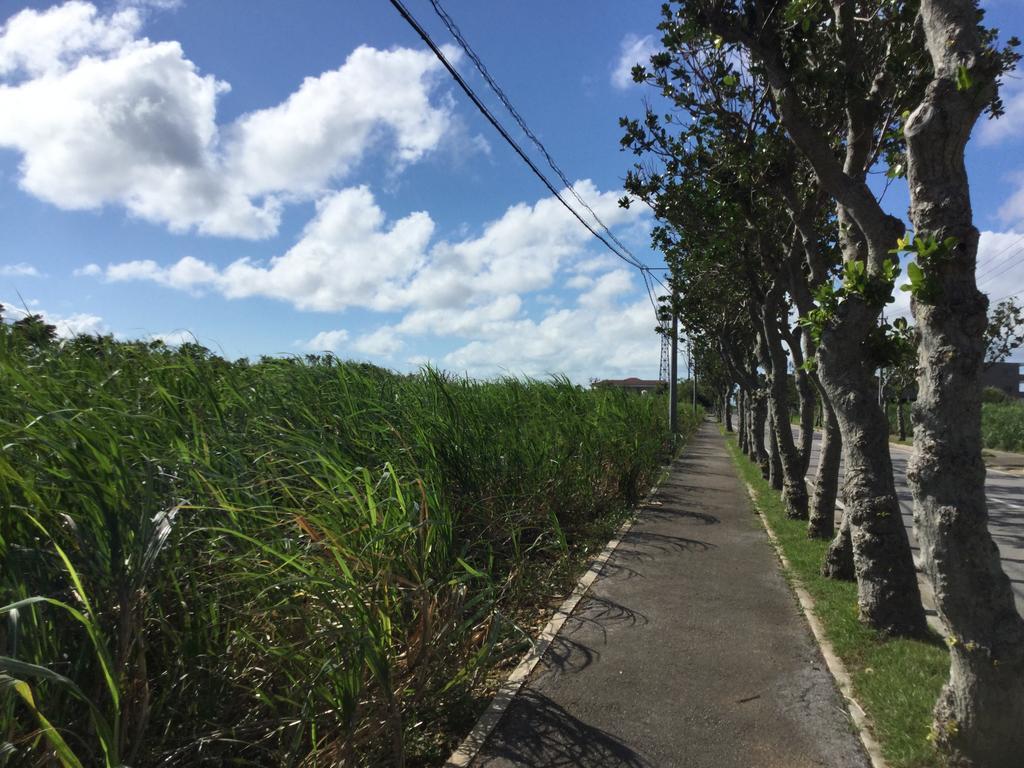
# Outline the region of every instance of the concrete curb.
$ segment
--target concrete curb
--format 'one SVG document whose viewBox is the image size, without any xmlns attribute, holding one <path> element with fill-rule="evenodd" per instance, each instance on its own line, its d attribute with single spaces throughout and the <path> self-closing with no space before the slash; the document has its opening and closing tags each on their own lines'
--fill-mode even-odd
<svg viewBox="0 0 1024 768">
<path fill-rule="evenodd" d="M 846 668 L 827 638 L 823 627 L 814 613 L 814 602 L 812 596 L 804 589 L 785 555 L 767 518 L 761 510 L 758 504 L 756 491 L 750 483 L 746 483 L 747 490 L 754 508 L 782 565 L 788 573 L 790 585 L 798 600 L 802 611 L 821 652 L 822 656 L 844 699 L 851 717 L 858 730 L 858 734 L 873 768 L 889 768 L 881 753 L 881 747 L 870 731 L 871 721 L 853 694 L 852 680 Z"/>
<path fill-rule="evenodd" d="M 469 733 L 444 764 L 445 768 L 464 768 L 471 764 L 529 676 L 569 617 L 590 588 L 613 553 L 635 522 L 640 511 L 645 507 L 660 504 L 655 499 L 658 490 L 656 486 L 618 530 L 579 580 L 574 589 L 553 615 L 494 697 L 488 707 L 478 719 Z"/>
</svg>

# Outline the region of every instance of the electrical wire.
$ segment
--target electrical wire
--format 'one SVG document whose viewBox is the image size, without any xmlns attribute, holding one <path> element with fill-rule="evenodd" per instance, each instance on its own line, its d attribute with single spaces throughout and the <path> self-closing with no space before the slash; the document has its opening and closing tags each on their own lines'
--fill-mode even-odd
<svg viewBox="0 0 1024 768">
<path fill-rule="evenodd" d="M 530 128 L 504 91 L 495 80 L 479 56 L 466 39 L 454 20 L 438 0 L 430 0 L 432 6 L 444 25 L 456 40 L 523 132 L 541 153 L 554 172 L 580 205 L 584 207 L 614 243 L 635 262 L 637 268 L 650 269 L 641 263 L 611 231 L 589 204 L 578 194 L 573 185 L 544 145 Z"/>
<path fill-rule="evenodd" d="M 1016 260 L 1013 258 L 1024 254 L 1024 248 L 1020 248 L 1010 254 L 1008 261 L 998 269 L 988 274 L 988 276 L 978 281 L 979 285 L 991 281 L 1007 272 L 1011 269 L 1022 264 L 1019 259 Z"/>
<path fill-rule="evenodd" d="M 407 23 L 414 29 L 477 108 L 541 181 L 544 185 L 575 218 L 582 224 L 616 256 L 638 269 L 648 269 L 645 265 L 623 254 L 585 220 L 576 209 L 571 206 L 502 125 L 448 60 L 440 49 L 400 0 L 389 0 Z"/>
<path fill-rule="evenodd" d="M 1015 240 L 995 254 L 982 271 L 978 273 L 977 278 L 980 279 L 986 274 L 991 272 L 996 264 L 1001 260 L 1001 255 L 1020 243 L 1024 242 L 1024 234 L 1016 240 Z"/>
<path fill-rule="evenodd" d="M 991 303 L 997 304 L 1005 300 L 1022 296 L 1024 296 L 1024 288 L 1013 293 L 1008 294 L 1003 296 L 995 300 Z"/>
<path fill-rule="evenodd" d="M 640 271 L 648 296 L 656 315 L 658 311 L 650 281 L 651 277 L 664 287 L 663 283 L 651 274 L 652 270 L 661 268 L 651 267 L 642 263 L 623 246 L 621 251 L 584 219 L 574 207 L 570 205 L 488 108 L 472 88 L 458 72 L 426 31 L 400 0 L 390 0 L 392 5 L 435 55 L 458 85 L 486 119 L 560 203 L 597 239 L 618 258 Z M 594 217 L 600 226 L 605 229 L 616 243 L 621 244 L 586 203 L 582 201 L 571 185 L 567 184 L 568 189 Z M 506 97 L 502 100 L 510 110 L 514 109 Z M 546 150 L 541 151 L 553 162 Z M 558 171 L 561 180 L 566 178 Z M 486 76 L 489 83 L 494 79 Z"/>
</svg>

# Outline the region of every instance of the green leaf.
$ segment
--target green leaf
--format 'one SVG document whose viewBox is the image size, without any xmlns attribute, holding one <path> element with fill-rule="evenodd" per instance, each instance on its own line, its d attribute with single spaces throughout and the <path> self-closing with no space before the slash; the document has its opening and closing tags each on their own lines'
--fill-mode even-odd
<svg viewBox="0 0 1024 768">
<path fill-rule="evenodd" d="M 57 730 L 38 708 L 30 686 L 26 681 L 11 678 L 4 676 L 0 676 L 0 682 L 10 685 L 33 713 L 41 726 L 42 733 L 53 749 L 61 765 L 67 768 L 82 768 L 82 764 Z"/>
<path fill-rule="evenodd" d="M 457 562 L 471 575 L 478 578 L 486 578 L 486 574 L 477 569 L 470 565 L 464 560 L 461 558 L 456 558 Z"/>
<path fill-rule="evenodd" d="M 962 92 L 968 90 L 972 87 L 973 83 L 966 66 L 962 65 L 957 67 L 956 81 L 957 89 Z"/>
</svg>

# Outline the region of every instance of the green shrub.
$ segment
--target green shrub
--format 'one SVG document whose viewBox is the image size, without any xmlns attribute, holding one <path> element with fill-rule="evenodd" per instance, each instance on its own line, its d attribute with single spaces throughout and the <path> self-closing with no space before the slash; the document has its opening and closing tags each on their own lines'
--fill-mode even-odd
<svg viewBox="0 0 1024 768">
<path fill-rule="evenodd" d="M 1024 451 L 1024 403 L 1017 402 L 1003 404 L 985 403 L 982 408 L 982 430 L 983 438 L 986 448 L 1010 451 Z"/>
<path fill-rule="evenodd" d="M 1009 396 L 1001 389 L 994 387 L 985 387 L 982 393 L 982 403 L 1004 404 L 1011 401 L 1010 400 Z"/>
</svg>

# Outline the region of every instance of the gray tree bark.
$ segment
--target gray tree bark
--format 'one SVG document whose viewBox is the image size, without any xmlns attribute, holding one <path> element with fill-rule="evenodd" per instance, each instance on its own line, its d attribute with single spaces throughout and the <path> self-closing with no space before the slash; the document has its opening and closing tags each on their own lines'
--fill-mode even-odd
<svg viewBox="0 0 1024 768">
<path fill-rule="evenodd" d="M 736 424 L 739 430 L 736 440 L 740 453 L 746 456 L 746 390 L 739 386 L 736 391 Z"/>
<path fill-rule="evenodd" d="M 783 467 L 780 454 L 780 449 L 775 421 L 774 402 L 769 398 L 768 423 L 769 471 L 768 483 L 773 490 L 782 491 L 785 484 Z"/>
<path fill-rule="evenodd" d="M 838 580 L 853 581 L 856 577 L 853 546 L 848 508 L 844 507 L 844 511 L 841 520 L 840 526 L 826 553 L 822 567 L 822 574 L 827 577 Z"/>
<path fill-rule="evenodd" d="M 816 405 L 815 389 L 808 374 L 801 366 L 802 359 L 799 364 L 795 362 L 796 368 L 795 376 L 797 389 L 799 397 L 800 425 L 800 436 L 799 449 L 803 474 L 805 476 L 810 468 L 812 447 L 813 443 Z"/>
<path fill-rule="evenodd" d="M 819 376 L 833 406 L 841 435 L 845 473 L 843 488 L 858 587 L 858 602 L 862 621 L 881 632 L 899 635 L 923 635 L 926 624 L 909 543 L 896 493 L 888 444 L 888 421 L 877 400 L 872 372 L 863 359 L 860 343 L 875 324 L 877 313 L 854 296 L 842 302 L 837 327 L 825 330 L 818 350 Z"/>
<path fill-rule="evenodd" d="M 725 428 L 727 432 L 733 432 L 732 409 L 732 399 L 734 387 L 730 384 L 726 387 L 725 394 Z"/>
<path fill-rule="evenodd" d="M 769 476 L 770 466 L 770 457 L 765 444 L 767 413 L 767 406 L 765 393 L 762 388 L 752 394 L 753 407 L 752 436 L 752 459 L 760 468 L 762 477 L 767 480 Z"/>
<path fill-rule="evenodd" d="M 771 426 L 781 472 L 780 485 L 772 485 L 783 490 L 783 499 L 789 519 L 808 519 L 808 497 L 805 476 L 806 471 L 802 456 L 795 443 L 789 420 L 789 396 L 787 370 L 787 360 L 778 325 L 778 304 L 780 297 L 781 286 L 777 286 L 766 297 L 762 307 L 761 324 L 762 344 L 766 371 L 768 376 L 769 402 L 772 412 Z"/>
<path fill-rule="evenodd" d="M 825 391 L 815 375 L 812 380 L 819 390 L 823 416 L 823 425 L 819 459 L 815 476 L 815 486 L 811 507 L 809 511 L 808 534 L 809 538 L 829 539 L 833 537 L 835 529 L 835 511 L 837 502 L 842 445 L 842 439 L 837 418 Z M 850 565 L 852 569 L 852 550 L 851 549 Z"/>
<path fill-rule="evenodd" d="M 925 96 L 906 123 L 911 217 L 917 237 L 956 238 L 948 257 L 921 265 L 936 289 L 935 298 L 915 297 L 911 307 L 920 333 L 918 398 L 913 408 L 914 452 L 907 473 L 914 496 L 914 517 L 924 570 L 934 587 L 937 611 L 950 630 L 951 675 L 936 706 L 934 732 L 938 745 L 951 753 L 955 762 L 979 768 L 1010 768 L 1024 761 L 1024 621 L 1016 610 L 1012 591 L 987 528 L 988 517 L 980 426 L 980 376 L 984 359 L 987 298 L 978 291 L 975 276 L 978 234 L 973 224 L 964 149 L 975 121 L 993 96 L 998 63 L 978 38 L 974 0 L 922 0 L 920 14 L 935 74 Z M 963 71 L 972 84 L 958 88 Z"/>
</svg>

